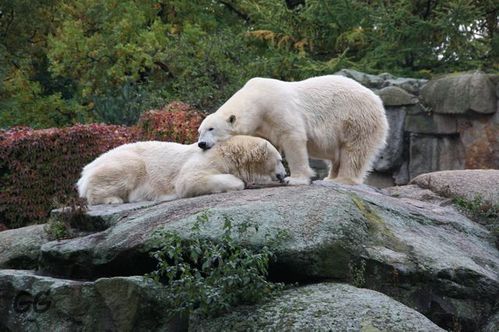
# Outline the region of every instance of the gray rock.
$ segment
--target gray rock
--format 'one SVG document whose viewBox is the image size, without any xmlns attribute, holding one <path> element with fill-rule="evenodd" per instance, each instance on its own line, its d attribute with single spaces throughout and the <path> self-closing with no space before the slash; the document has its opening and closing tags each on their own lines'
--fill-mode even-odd
<svg viewBox="0 0 499 332">
<path fill-rule="evenodd" d="M 462 145 L 458 138 L 454 136 L 436 136 L 410 133 L 409 164 L 409 177 L 412 179 L 420 174 L 443 170 L 464 169 L 464 150 Z"/>
<path fill-rule="evenodd" d="M 410 182 L 428 190 L 430 190 L 442 196 L 452 198 L 461 197 L 471 201 L 478 197 L 486 204 L 490 205 L 499 204 L 499 170 L 456 170 L 454 171 L 442 171 L 419 175 Z"/>
<path fill-rule="evenodd" d="M 458 124 L 459 138 L 464 148 L 464 152 L 465 168 L 474 169 L 494 169 L 499 168 L 499 123 L 497 122 L 499 115 L 497 112 L 494 116 L 488 116 L 484 115 L 458 119 Z"/>
<path fill-rule="evenodd" d="M 489 79 L 487 75 L 479 71 L 471 73 L 453 74 L 428 82 L 421 90 L 421 95 L 426 104 L 430 106 L 433 112 L 444 114 L 463 114 L 469 111 L 473 111 L 478 113 L 489 114 L 496 112 L 497 108 L 497 102 L 495 94 L 495 86 Z"/>
<path fill-rule="evenodd" d="M 353 70 L 349 69 L 342 69 L 334 74 L 351 78 L 355 80 L 365 86 L 369 88 L 378 90 L 390 86 L 397 86 L 414 95 L 418 95 L 421 87 L 428 81 L 424 79 L 404 78 L 396 77 L 390 74 L 386 73 L 378 75 L 373 75 L 367 74 Z"/>
<path fill-rule="evenodd" d="M 410 181 L 409 174 L 409 164 L 407 160 L 402 163 L 402 164 L 398 169 L 393 172 L 393 174 L 394 184 L 398 186 L 405 185 Z"/>
<path fill-rule="evenodd" d="M 264 304 L 237 308 L 232 312 L 224 316 L 212 319 L 203 319 L 196 317 L 190 320 L 189 328 L 193 331 L 373 331 L 444 331 L 421 314 L 398 302 L 380 293 L 343 284 L 324 283 L 287 290 L 277 297 Z"/>
<path fill-rule="evenodd" d="M 412 105 L 417 103 L 418 99 L 413 95 L 408 93 L 400 87 L 394 86 L 388 86 L 378 91 L 378 94 L 382 100 L 385 106 L 395 106 Z"/>
<path fill-rule="evenodd" d="M 373 187 L 380 188 L 390 187 L 394 185 L 395 185 L 393 177 L 388 173 L 382 173 L 374 171 L 370 172 L 364 182 L 365 184 Z"/>
<path fill-rule="evenodd" d="M 424 189 L 416 185 L 407 185 L 405 186 L 398 186 L 383 188 L 383 192 L 390 196 L 398 198 L 402 200 L 417 201 L 422 201 L 441 206 L 446 206 L 451 204 L 451 199 L 443 197 L 436 194 L 432 191 L 428 189 Z"/>
<path fill-rule="evenodd" d="M 495 85 L 496 89 L 496 96 L 499 100 L 499 74 L 489 74 L 488 77 L 493 84 Z M 498 106 L 499 108 L 499 105 Z"/>
<path fill-rule="evenodd" d="M 329 168 L 329 167 L 326 161 L 320 160 L 316 160 L 310 159 L 309 162 L 310 167 L 314 170 L 315 174 L 313 180 L 322 179 L 323 179 L 328 176 Z"/>
<path fill-rule="evenodd" d="M 183 323 L 179 320 L 168 320 L 168 308 L 165 304 L 164 293 L 159 285 L 140 276 L 130 277 L 105 278 L 90 282 L 59 279 L 43 276 L 39 276 L 30 271 L 14 270 L 0 270 L 0 330 L 5 331 L 155 331 L 173 330 L 177 326 Z"/>
<path fill-rule="evenodd" d="M 483 332 L 495 332 L 499 331 L 499 310 L 488 322 L 485 327 L 484 326 Z"/>
<path fill-rule="evenodd" d="M 403 78 L 393 78 L 395 79 L 388 80 L 388 84 L 400 87 L 401 88 L 414 95 L 418 96 L 420 93 L 421 88 L 429 81 L 425 79 Z"/>
<path fill-rule="evenodd" d="M 473 331 L 491 314 L 499 289 L 499 253 L 493 244 L 494 238 L 487 230 L 471 221 L 449 206 L 442 206 L 411 199 L 401 199 L 385 195 L 367 186 L 343 186 L 318 180 L 313 186 L 280 187 L 190 198 L 157 205 L 133 212 L 126 218 L 108 229 L 82 238 L 43 244 L 41 265 L 42 271 L 78 277 L 148 272 L 154 267 L 154 262 L 146 266 L 154 232 L 163 229 L 177 232 L 186 239 L 192 236 L 191 230 L 199 215 L 208 214 L 209 220 L 201 230 L 201 236 L 216 239 L 222 235 L 223 218 L 230 218 L 235 225 L 250 223 L 258 225 L 259 231 L 239 239 L 243 245 L 258 247 L 264 245 L 267 239 L 283 231 L 289 235 L 277 249 L 277 261 L 271 264 L 271 275 L 277 280 L 300 281 L 331 279 L 346 281 L 380 291 L 425 314 L 441 326 L 450 328 L 454 320 L 463 325 L 463 331 Z"/>
<path fill-rule="evenodd" d="M 16 268 L 27 269 L 36 268 L 37 265 L 41 247 L 44 243 L 49 242 L 48 236 L 44 229 L 44 225 L 34 225 L 21 228 L 4 231 L 0 232 L 0 268 Z"/>
<path fill-rule="evenodd" d="M 335 73 L 335 75 L 339 75 L 347 77 L 352 79 L 369 88 L 379 89 L 383 87 L 383 83 L 385 80 L 385 78 L 380 76 L 372 75 L 349 69 L 343 69 Z"/>
<path fill-rule="evenodd" d="M 158 202 L 150 201 L 140 202 L 120 204 L 105 204 L 92 206 L 92 208 L 82 215 L 77 214 L 75 217 L 74 212 L 69 208 L 61 208 L 52 210 L 50 215 L 51 219 L 57 221 L 68 222 L 72 228 L 78 231 L 89 232 L 101 231 L 115 224 L 120 220 L 128 216 L 132 212 L 140 209 L 158 204 Z M 68 220 L 68 214 L 70 217 Z"/>
<path fill-rule="evenodd" d="M 392 107 L 386 107 L 386 114 L 389 124 L 389 131 L 386 145 L 376 158 L 376 159 L 373 165 L 374 170 L 381 172 L 386 172 L 394 169 L 401 165 L 403 161 L 404 141 L 404 126 L 406 114 L 406 111 L 404 107 L 400 107 L 396 108 Z"/>
<path fill-rule="evenodd" d="M 457 117 L 453 116 L 433 113 L 419 113 L 417 114 L 409 114 L 406 116 L 404 130 L 410 132 L 414 133 L 431 134 L 436 134 L 440 135 L 447 134 L 454 134 L 458 133 Z"/>
</svg>

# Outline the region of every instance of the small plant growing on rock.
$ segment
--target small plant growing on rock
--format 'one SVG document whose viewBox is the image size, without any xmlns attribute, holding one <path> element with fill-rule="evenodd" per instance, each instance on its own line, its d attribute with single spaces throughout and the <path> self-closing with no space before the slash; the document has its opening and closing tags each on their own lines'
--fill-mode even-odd
<svg viewBox="0 0 499 332">
<path fill-rule="evenodd" d="M 366 266 L 366 261 L 362 259 L 359 261 L 350 261 L 349 264 L 350 282 L 353 286 L 361 288 L 365 286 L 366 282 L 365 278 Z"/>
<path fill-rule="evenodd" d="M 208 220 L 208 214 L 200 214 L 191 230 L 190 240 L 183 239 L 177 232 L 160 232 L 156 234 L 157 248 L 151 255 L 158 260 L 157 270 L 147 276 L 166 285 L 172 316 L 176 314 L 183 314 L 194 311 L 204 316 L 213 316 L 227 311 L 232 307 L 238 304 L 249 304 L 258 302 L 271 296 L 278 290 L 282 289 L 283 285 L 272 283 L 266 280 L 270 260 L 274 257 L 273 248 L 282 238 L 281 234 L 273 238 L 266 236 L 268 245 L 257 249 L 242 246 L 235 238 L 241 239 L 252 230 L 258 233 L 258 226 L 247 223 L 235 226 L 229 217 L 224 217 L 223 232 L 222 236 L 216 239 L 203 238 L 200 234 L 200 230 Z"/>
<path fill-rule="evenodd" d="M 476 195 L 472 200 L 467 199 L 463 197 L 455 197 L 452 202 L 463 212 L 471 219 L 485 226 L 492 234 L 495 238 L 495 243 L 497 248 L 499 248 L 499 204 L 492 204 L 485 201 L 483 199 L 480 195 Z"/>
<path fill-rule="evenodd" d="M 59 213 L 54 216 L 53 213 L 48 220 L 44 228 L 45 231 L 51 240 L 59 240 L 73 238 L 75 235 L 72 225 L 76 224 L 80 224 L 84 221 L 87 208 L 85 200 L 78 198 L 73 198 L 69 200 L 68 206 L 65 206 L 58 202 L 54 202 L 54 206 L 62 206 Z"/>
<path fill-rule="evenodd" d="M 54 219 L 49 219 L 49 220 L 45 226 L 45 231 L 48 235 L 51 240 L 60 240 L 70 238 L 70 229 L 68 224 L 60 220 Z"/>
<path fill-rule="evenodd" d="M 490 219 L 494 219 L 498 218 L 499 214 L 499 204 L 494 205 L 486 202 L 483 199 L 480 195 L 476 195 L 471 201 L 463 197 L 456 197 L 453 199 L 453 203 L 462 208 L 468 212 L 473 216 L 479 218 Z"/>
</svg>

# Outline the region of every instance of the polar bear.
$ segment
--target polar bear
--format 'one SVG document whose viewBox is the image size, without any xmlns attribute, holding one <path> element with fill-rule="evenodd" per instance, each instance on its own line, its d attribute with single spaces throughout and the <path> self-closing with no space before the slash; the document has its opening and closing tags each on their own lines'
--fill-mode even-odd
<svg viewBox="0 0 499 332">
<path fill-rule="evenodd" d="M 352 184 L 362 183 L 377 153 L 384 147 L 388 130 L 388 124 L 382 101 L 377 95 L 352 79 L 335 75 L 328 75 L 295 82 L 286 82 L 274 79 L 262 78 L 252 78 L 214 113 L 206 117 L 198 129 L 199 133 L 198 146 L 203 149 L 209 149 L 217 143 L 237 134 L 257 136 L 266 139 L 283 151 L 290 168 L 290 177 L 285 181 L 292 185 L 309 184 L 313 172 L 308 163 L 308 158 L 326 160 L 329 164 L 329 174 L 325 180 L 334 180 L 341 183 Z"/>
<path fill-rule="evenodd" d="M 77 186 L 80 197 L 86 198 L 90 205 L 156 200 L 161 201 L 244 189 L 245 184 L 267 184 L 273 181 L 284 179 L 286 173 L 279 153 L 276 148 L 264 139 L 248 136 L 234 136 L 208 151 L 204 151 L 198 148 L 197 144 L 186 145 L 168 142 L 150 141 L 126 144 L 106 152 L 84 167 Z"/>
</svg>

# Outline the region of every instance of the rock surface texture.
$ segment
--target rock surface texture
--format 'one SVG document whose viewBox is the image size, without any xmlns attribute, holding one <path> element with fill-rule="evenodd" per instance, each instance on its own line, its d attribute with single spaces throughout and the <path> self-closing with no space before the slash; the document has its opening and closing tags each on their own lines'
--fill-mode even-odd
<svg viewBox="0 0 499 332">
<path fill-rule="evenodd" d="M 499 302 L 499 254 L 493 234 L 486 228 L 472 221 L 452 205 L 451 198 L 440 196 L 438 186 L 425 184 L 424 175 L 414 182 L 418 184 L 381 190 L 366 186 L 346 186 L 317 180 L 312 186 L 270 188 L 204 196 L 142 206 L 126 205 L 93 208 L 89 213 L 92 217 L 71 225 L 79 237 L 56 241 L 42 240 L 26 248 L 31 255 L 28 261 L 18 258 L 27 256 L 21 249 L 4 250 L 0 256 L 0 280 L 0 330 L 15 331 L 57 330 L 53 322 L 58 321 L 65 330 L 154 331 L 188 329 L 180 323 L 164 321 L 169 308 L 163 304 L 161 287 L 142 278 L 156 266 L 149 254 L 154 248 L 154 233 L 159 230 L 174 230 L 185 240 L 195 236 L 217 240 L 223 235 L 223 221 L 229 218 L 235 226 L 246 224 L 258 226 L 258 231 L 252 231 L 236 239 L 242 246 L 259 248 L 277 234 L 286 234 L 276 251 L 276 260 L 270 264 L 270 280 L 301 284 L 280 294 L 268 302 L 249 307 L 236 308 L 232 313 L 207 321 L 192 315 L 189 327 L 192 331 L 260 330 L 261 324 L 268 324 L 278 330 L 303 330 L 402 331 L 438 331 L 442 330 L 487 331 L 496 328 Z M 471 183 L 480 177 L 463 173 L 463 182 L 471 190 L 482 183 Z M 200 215 L 208 217 L 196 236 L 191 230 Z M 32 238 L 32 230 L 19 229 L 19 233 Z M 38 238 L 44 239 L 44 228 L 37 228 Z M 488 197 L 496 200 L 493 187 Z M 109 222 L 103 223 L 98 215 L 103 215 Z M 20 262 L 10 271 L 12 261 Z M 454 179 L 432 174 L 440 179 Z M 447 180 L 452 193 L 452 180 Z M 80 226 L 88 231 L 81 233 Z"/>
<path fill-rule="evenodd" d="M 229 314 L 216 319 L 191 319 L 190 327 L 196 331 L 330 331 L 444 331 L 419 313 L 380 293 L 343 284 L 323 283 L 297 288 L 283 292 L 283 294 L 267 303 L 258 306 L 242 307 Z"/>
</svg>

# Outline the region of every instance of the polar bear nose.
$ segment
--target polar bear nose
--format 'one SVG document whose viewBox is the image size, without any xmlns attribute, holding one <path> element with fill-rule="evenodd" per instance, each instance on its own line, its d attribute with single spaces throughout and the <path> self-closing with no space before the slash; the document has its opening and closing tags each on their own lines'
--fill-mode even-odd
<svg viewBox="0 0 499 332">
<path fill-rule="evenodd" d="M 279 182 L 283 183 L 284 182 L 285 174 L 279 173 L 278 174 L 277 172 L 276 177 L 279 181 Z"/>
<path fill-rule="evenodd" d="M 198 143 L 198 147 L 204 150 L 208 149 L 207 143 L 203 141 L 199 142 Z"/>
</svg>

